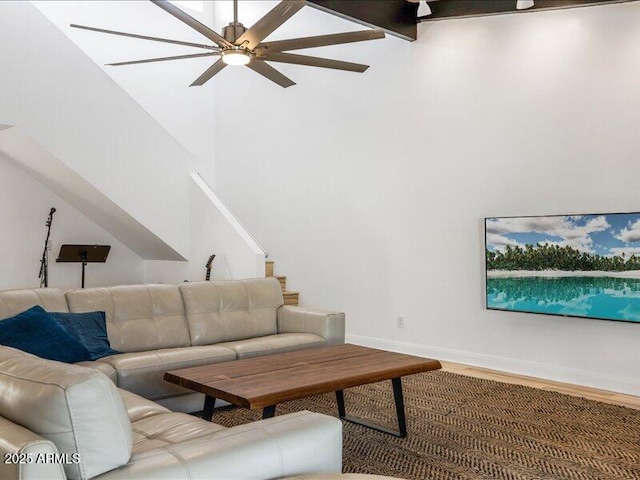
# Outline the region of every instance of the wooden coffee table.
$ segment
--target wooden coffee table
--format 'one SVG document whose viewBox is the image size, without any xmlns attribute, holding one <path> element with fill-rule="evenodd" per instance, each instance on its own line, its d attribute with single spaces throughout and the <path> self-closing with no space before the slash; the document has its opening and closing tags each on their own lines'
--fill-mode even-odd
<svg viewBox="0 0 640 480">
<path fill-rule="evenodd" d="M 436 360 L 346 344 L 336 346 L 316 348 L 220 363 L 166 372 L 163 379 L 170 382 L 206 395 L 203 414 L 203 418 L 211 421 L 216 398 L 222 399 L 235 405 L 251 409 L 263 408 L 263 418 L 274 417 L 276 405 L 283 402 L 336 391 L 339 418 L 400 437 L 405 437 L 407 432 L 401 378 L 402 376 L 440 369 L 442 365 Z M 398 431 L 389 430 L 346 415 L 343 390 L 352 387 L 391 379 L 398 422 Z"/>
</svg>

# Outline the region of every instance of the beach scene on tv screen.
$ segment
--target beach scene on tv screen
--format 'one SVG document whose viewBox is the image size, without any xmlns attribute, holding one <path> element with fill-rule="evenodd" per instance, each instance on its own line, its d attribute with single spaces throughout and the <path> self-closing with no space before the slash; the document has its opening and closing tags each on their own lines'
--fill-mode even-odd
<svg viewBox="0 0 640 480">
<path fill-rule="evenodd" d="M 640 323 L 640 213 L 607 214 L 524 217 L 497 217 L 485 219 L 487 296 L 487 308 L 494 309 L 634 322 Z"/>
</svg>

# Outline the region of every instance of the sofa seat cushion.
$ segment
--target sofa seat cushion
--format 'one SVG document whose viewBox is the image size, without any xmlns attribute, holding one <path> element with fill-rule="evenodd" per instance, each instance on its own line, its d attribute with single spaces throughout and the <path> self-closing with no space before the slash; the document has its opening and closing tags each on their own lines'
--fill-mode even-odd
<svg viewBox="0 0 640 480">
<path fill-rule="evenodd" d="M 170 410 L 152 401 L 146 399 L 140 396 L 123 389 L 118 389 L 125 406 L 129 418 L 132 423 L 147 417 L 165 413 L 170 413 Z"/>
<path fill-rule="evenodd" d="M 325 339 L 319 335 L 304 333 L 288 333 L 286 334 L 280 334 L 270 335 L 262 337 L 223 343 L 219 344 L 219 346 L 231 349 L 236 353 L 238 359 L 253 357 L 270 354 L 282 353 L 309 348 L 321 347 L 326 345 Z"/>
<path fill-rule="evenodd" d="M 148 416 L 132 423 L 132 427 L 134 435 L 133 453 L 136 454 L 156 448 L 169 446 L 226 430 L 224 427 L 184 413 L 169 412 Z"/>
<path fill-rule="evenodd" d="M 132 424 L 133 436 L 133 453 L 136 454 L 156 448 L 168 446 L 182 441 L 189 440 L 205 435 L 210 435 L 226 428 L 187 414 L 172 412 L 154 402 L 122 389 L 118 389 L 124 402 L 130 420 Z"/>
<path fill-rule="evenodd" d="M 128 465 L 99 477 L 94 480 L 130 480 L 134 479 L 163 480 L 187 480 L 276 479 L 306 472 L 340 472 L 342 465 L 342 424 L 339 419 L 308 412 L 297 412 L 230 428 L 179 443 L 134 453 Z"/>
<path fill-rule="evenodd" d="M 73 364 L 76 365 L 95 369 L 106 375 L 113 383 L 117 385 L 117 375 L 115 370 L 112 366 L 108 364 L 103 362 L 91 361 L 84 361 Z"/>
<path fill-rule="evenodd" d="M 214 345 L 208 346 L 163 349 L 146 352 L 135 352 L 105 357 L 99 360 L 112 366 L 117 371 L 117 386 L 153 400 L 190 393 L 191 391 L 165 381 L 163 377 L 166 371 L 181 369 L 213 363 L 217 363 L 236 359 L 236 354 L 232 349 Z"/>
<path fill-rule="evenodd" d="M 66 463 L 64 467 L 67 477 L 72 480 L 85 480 L 127 464 L 132 453 L 132 428 L 123 401 L 115 386 L 105 375 L 95 370 L 43 359 L 6 347 L 0 347 L 0 382 L 3 392 L 0 396 L 0 415 L 28 429 L 53 443 L 59 452 L 76 458 L 77 463 Z"/>
</svg>

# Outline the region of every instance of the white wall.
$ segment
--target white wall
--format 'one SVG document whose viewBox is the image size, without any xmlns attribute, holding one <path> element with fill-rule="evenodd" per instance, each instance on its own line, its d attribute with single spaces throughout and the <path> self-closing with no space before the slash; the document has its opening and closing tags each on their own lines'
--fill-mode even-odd
<svg viewBox="0 0 640 480">
<path fill-rule="evenodd" d="M 640 176 L 640 54 L 640 2 L 615 5 L 437 22 L 421 25 L 419 40 L 413 44 L 394 39 L 321 50 L 326 56 L 373 65 L 364 75 L 285 65 L 277 67 L 299 84 L 285 91 L 245 69 L 226 69 L 215 82 L 217 123 L 216 128 L 216 190 L 269 251 L 278 271 L 287 274 L 290 287 L 301 291 L 302 302 L 346 311 L 348 340 L 544 377 L 640 394 L 640 325 L 602 321 L 488 311 L 484 309 L 483 216 L 639 211 L 637 180 Z M 320 12 L 303 12 L 311 31 L 322 21 Z M 340 31 L 349 29 L 337 19 L 325 22 Z M 405 315 L 405 328 L 397 330 L 395 316 Z"/>
<path fill-rule="evenodd" d="M 143 33 L 145 28 L 162 29 L 146 32 L 151 35 L 196 40 L 192 31 L 149 2 L 34 2 L 39 9 L 29 2 L 0 2 L 0 59 L 4 66 L 0 81 L 0 129 L 9 126 L 0 137 L 0 148 L 32 175 L 43 182 L 139 255 L 135 261 L 121 263 L 94 281 L 110 284 L 138 282 L 165 282 L 178 283 L 187 278 L 204 279 L 204 264 L 213 246 L 218 257 L 214 278 L 255 276 L 259 270 L 255 257 L 238 238 L 231 241 L 219 212 L 209 204 L 204 208 L 200 199 L 193 198 L 190 174 L 195 169 L 195 158 L 175 138 L 204 155 L 201 166 L 211 165 L 205 158 L 213 156 L 213 95 L 211 91 L 191 89 L 168 74 L 132 75 L 119 79 L 127 88 L 117 84 L 61 31 L 70 34 L 70 22 Z M 29 216 L 21 214 L 19 202 L 14 207 L 7 228 L 20 232 L 29 231 Z M 98 52 L 115 52 L 123 38 L 97 35 L 104 41 L 94 44 Z M 12 251 L 16 260 L 29 255 L 30 245 L 0 242 L 0 248 Z M 17 288 L 25 283 L 7 271 L 0 272 L 1 283 L 7 288 Z M 0 177 L 0 189 L 13 190 L 10 177 Z M 128 47 L 125 41 L 124 55 L 144 55 Z M 176 48 L 170 45 L 152 43 L 153 48 Z M 78 229 L 70 229 L 69 235 L 78 237 Z M 213 237 L 218 241 L 213 245 L 204 241 Z M 87 51 L 97 54 L 90 41 Z M 111 21 L 120 22 L 117 26 L 104 24 Z M 165 50 L 156 56 L 172 54 Z M 93 235 L 95 224 L 87 233 Z"/>
<path fill-rule="evenodd" d="M 41 284 L 38 275 L 47 229 L 46 224 L 50 209 L 55 207 L 51 229 L 51 249 L 49 253 L 49 286 L 64 289 L 81 288 L 81 265 L 55 262 L 62 244 L 101 244 L 112 245 L 106 264 L 89 264 L 86 268 L 86 287 L 119 284 L 133 284 L 142 282 L 143 261 L 129 249 L 13 163 L 0 154 L 0 289 L 35 288 Z"/>
<path fill-rule="evenodd" d="M 212 43 L 149 1 L 57 1 L 47 0 L 32 2 L 37 8 L 96 63 L 95 68 L 100 69 L 133 98 L 186 149 L 197 158 L 199 170 L 205 169 L 213 175 L 214 129 L 214 92 L 212 88 L 188 87 L 191 83 L 215 61 L 217 57 L 209 57 L 126 66 L 114 67 L 104 65 L 113 62 L 205 52 L 194 48 L 111 35 L 70 28 L 71 23 L 118 31 L 205 44 Z M 210 25 L 213 14 L 211 2 L 205 2 L 205 12 L 187 10 L 189 14 Z"/>
<path fill-rule="evenodd" d="M 111 70 L 109 74 L 199 159 L 197 169 L 267 249 L 292 288 L 302 290 L 302 302 L 346 310 L 349 340 L 639 394 L 640 328 L 630 324 L 486 311 L 484 307 L 482 218 L 486 216 L 587 212 L 637 211 L 638 141 L 640 57 L 640 4 L 628 4 L 439 22 L 420 25 L 420 40 L 412 44 L 395 39 L 320 49 L 315 54 L 373 65 L 364 75 L 285 65 L 277 66 L 299 84 L 284 91 L 248 69 L 227 69 L 201 89 L 183 87 L 207 67 L 208 58 Z M 38 6 L 59 26 L 72 22 L 191 41 L 200 38 L 149 2 L 73 2 L 66 15 L 51 1 Z M 81 32 L 68 33 L 97 63 L 175 53 L 165 46 Z M 362 27 L 306 7 L 276 32 L 272 39 L 354 30 Z M 274 4 L 269 2 L 242 2 L 240 19 L 249 26 Z M 228 4 L 217 1 L 216 29 L 227 21 Z M 146 275 L 161 278 L 166 272 L 162 266 L 145 264 Z M 395 315 L 406 317 L 405 330 L 395 329 Z M 210 151 L 215 148 L 216 165 L 213 169 Z"/>
<path fill-rule="evenodd" d="M 197 174 L 191 174 L 189 219 L 191 244 L 190 249 L 191 253 L 190 262 L 144 261 L 145 281 L 149 283 L 179 283 L 183 281 L 204 281 L 206 276 L 206 265 L 211 254 L 215 254 L 210 275 L 210 280 L 238 279 L 265 277 L 265 253 L 233 215 Z"/>
<path fill-rule="evenodd" d="M 96 65 L 29 2 L 0 2 L 0 63 L 5 66 L 0 77 L 0 123 L 14 126 L 68 166 L 173 249 L 172 259 L 181 259 L 188 255 L 189 242 L 187 217 L 183 213 L 188 210 L 188 173 L 193 166 L 194 158 Z"/>
</svg>

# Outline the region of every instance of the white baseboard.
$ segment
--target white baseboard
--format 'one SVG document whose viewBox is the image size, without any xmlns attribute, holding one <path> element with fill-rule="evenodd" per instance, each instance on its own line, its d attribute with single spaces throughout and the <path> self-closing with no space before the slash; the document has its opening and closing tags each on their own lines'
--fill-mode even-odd
<svg viewBox="0 0 640 480">
<path fill-rule="evenodd" d="M 640 382 L 636 379 L 605 374 L 583 370 L 503 357 L 476 353 L 425 345 L 347 334 L 345 342 L 349 343 L 435 359 L 480 367 L 511 373 L 595 388 L 632 395 L 640 396 Z"/>
</svg>

